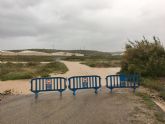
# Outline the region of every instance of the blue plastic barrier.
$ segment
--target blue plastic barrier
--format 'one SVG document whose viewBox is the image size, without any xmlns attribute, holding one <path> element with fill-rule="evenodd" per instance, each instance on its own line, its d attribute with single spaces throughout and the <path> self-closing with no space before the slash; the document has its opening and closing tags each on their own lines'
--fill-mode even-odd
<svg viewBox="0 0 165 124">
<path fill-rule="evenodd" d="M 120 75 L 108 75 L 106 78 L 106 87 L 110 89 L 112 93 L 112 90 L 115 88 L 133 88 L 135 93 L 135 89 L 140 86 L 140 76 L 137 74 L 130 74 L 128 75 L 122 74 Z"/>
<path fill-rule="evenodd" d="M 101 77 L 96 75 L 91 75 L 93 76 L 77 76 L 71 77 L 67 80 L 69 81 L 68 88 L 73 91 L 73 95 L 76 95 L 76 91 L 80 89 L 95 89 L 95 93 L 97 94 L 99 88 L 101 88 Z"/>
<path fill-rule="evenodd" d="M 58 91 L 62 94 L 63 91 L 66 90 L 67 86 L 66 85 L 66 80 L 67 82 L 66 78 L 60 77 L 50 77 L 46 78 L 33 78 L 31 81 L 31 91 L 36 94 L 34 95 L 37 97 L 39 92 L 54 91 Z"/>
</svg>

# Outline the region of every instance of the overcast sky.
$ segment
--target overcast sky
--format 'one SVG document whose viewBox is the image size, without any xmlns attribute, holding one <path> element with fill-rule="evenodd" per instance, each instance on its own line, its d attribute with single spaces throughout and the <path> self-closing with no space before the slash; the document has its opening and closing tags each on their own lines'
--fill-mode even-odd
<svg viewBox="0 0 165 124">
<path fill-rule="evenodd" d="M 159 37 L 161 41 L 165 44 L 165 0 L 0 0 L 0 49 L 14 49 L 37 48 L 44 48 L 67 49 L 88 49 L 106 51 L 120 51 L 124 50 L 124 46 L 128 39 L 133 40 L 137 40 L 142 38 L 143 35 L 150 39 L 154 35 Z"/>
</svg>

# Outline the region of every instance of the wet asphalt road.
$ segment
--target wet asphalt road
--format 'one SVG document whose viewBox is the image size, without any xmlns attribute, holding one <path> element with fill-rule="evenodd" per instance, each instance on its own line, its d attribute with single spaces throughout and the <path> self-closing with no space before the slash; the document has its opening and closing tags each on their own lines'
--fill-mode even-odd
<svg viewBox="0 0 165 124">
<path fill-rule="evenodd" d="M 110 94 L 108 91 L 104 90 L 96 95 L 93 90 L 84 90 L 82 91 L 78 91 L 77 96 L 73 96 L 70 91 L 65 91 L 61 98 L 58 92 L 54 93 L 55 92 L 47 93 L 40 93 L 38 99 L 34 99 L 34 95 L 30 95 L 22 96 L 20 95 L 16 96 L 12 96 L 4 100 L 0 105 L 0 124 L 120 124 L 122 123 L 127 124 L 131 123 L 129 118 L 131 113 L 136 105 L 137 97 L 131 92 L 120 94 Z"/>
</svg>

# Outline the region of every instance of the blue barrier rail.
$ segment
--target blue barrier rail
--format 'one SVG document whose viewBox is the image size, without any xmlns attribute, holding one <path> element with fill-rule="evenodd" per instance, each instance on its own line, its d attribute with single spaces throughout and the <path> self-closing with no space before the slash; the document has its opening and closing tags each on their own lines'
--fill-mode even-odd
<svg viewBox="0 0 165 124">
<path fill-rule="evenodd" d="M 120 75 L 110 75 L 106 77 L 106 87 L 110 89 L 112 93 L 112 90 L 115 88 L 133 88 L 135 93 L 135 89 L 140 86 L 140 76 L 137 74 L 130 74 L 128 75 L 122 74 Z"/>
<path fill-rule="evenodd" d="M 101 77 L 96 75 L 91 75 L 93 76 L 78 76 L 70 77 L 68 80 L 69 84 L 68 82 L 68 88 L 73 91 L 73 95 L 76 95 L 76 91 L 82 89 L 95 89 L 95 93 L 97 94 L 99 88 L 101 88 Z"/>
<path fill-rule="evenodd" d="M 39 92 L 52 91 L 58 91 L 62 94 L 63 91 L 66 90 L 67 86 L 66 85 L 66 80 L 67 82 L 66 78 L 60 77 L 50 77 L 46 78 L 33 78 L 31 81 L 31 91 L 36 94 L 34 95 L 37 97 Z"/>
</svg>

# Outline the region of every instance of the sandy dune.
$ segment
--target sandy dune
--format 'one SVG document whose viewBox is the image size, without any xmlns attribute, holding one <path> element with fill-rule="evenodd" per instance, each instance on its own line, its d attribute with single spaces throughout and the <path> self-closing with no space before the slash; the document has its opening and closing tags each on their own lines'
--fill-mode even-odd
<svg viewBox="0 0 165 124">
<path fill-rule="evenodd" d="M 32 55 L 37 56 L 84 56 L 84 54 L 77 53 L 65 52 L 59 52 L 49 53 L 34 51 L 26 50 L 19 52 L 4 51 L 0 50 L 0 55 L 4 55 L 9 56 L 7 55 L 14 56 L 19 56 L 17 55 L 26 56 L 34 56 Z"/>
<path fill-rule="evenodd" d="M 67 73 L 64 74 L 54 75 L 51 76 L 58 76 L 67 77 L 67 78 L 71 76 L 76 76 L 93 75 L 97 75 L 101 76 L 102 80 L 102 84 L 104 87 L 105 83 L 105 79 L 106 75 L 112 74 L 116 74 L 120 69 L 119 67 L 111 68 L 92 68 L 85 65 L 83 65 L 78 62 L 73 62 L 65 61 L 61 61 L 67 66 L 69 70 Z M 30 80 L 13 80 L 11 81 L 0 81 L 0 92 L 2 92 L 9 89 L 13 89 L 15 94 L 28 94 L 32 93 L 30 91 Z"/>
</svg>

